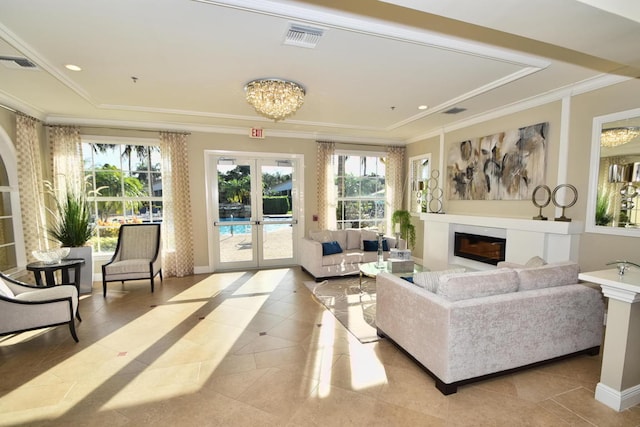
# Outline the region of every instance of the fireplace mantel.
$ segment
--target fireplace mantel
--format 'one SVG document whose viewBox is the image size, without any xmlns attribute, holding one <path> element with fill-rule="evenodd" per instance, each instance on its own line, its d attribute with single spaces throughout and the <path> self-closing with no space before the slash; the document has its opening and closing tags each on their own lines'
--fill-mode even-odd
<svg viewBox="0 0 640 427">
<path fill-rule="evenodd" d="M 519 218 L 475 216 L 467 215 L 422 213 L 419 218 L 424 221 L 423 262 L 431 269 L 442 269 L 453 264 L 464 265 L 471 268 L 484 269 L 494 267 L 455 257 L 453 253 L 454 232 L 464 232 L 506 238 L 507 242 L 505 260 L 516 263 L 524 263 L 534 256 L 539 256 L 549 262 L 572 260 L 577 261 L 579 240 L 580 235 L 584 230 L 584 223 L 580 221 L 563 222 L 557 221 L 542 221 Z"/>
</svg>

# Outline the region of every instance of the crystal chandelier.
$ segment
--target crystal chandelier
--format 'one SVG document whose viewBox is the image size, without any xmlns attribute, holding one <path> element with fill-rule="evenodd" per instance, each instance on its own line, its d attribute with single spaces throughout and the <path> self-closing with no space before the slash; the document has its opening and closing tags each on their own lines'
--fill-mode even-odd
<svg viewBox="0 0 640 427">
<path fill-rule="evenodd" d="M 275 121 L 281 120 L 295 113 L 302 105 L 304 101 L 305 91 L 303 87 L 297 83 L 280 79 L 272 78 L 254 80 L 246 84 L 245 89 L 247 102 L 254 107 L 257 112 L 262 115 Z"/>
<path fill-rule="evenodd" d="M 600 143 L 602 147 L 614 147 L 625 144 L 629 142 L 640 135 L 640 127 L 616 127 L 614 128 L 604 129 L 601 134 Z"/>
</svg>

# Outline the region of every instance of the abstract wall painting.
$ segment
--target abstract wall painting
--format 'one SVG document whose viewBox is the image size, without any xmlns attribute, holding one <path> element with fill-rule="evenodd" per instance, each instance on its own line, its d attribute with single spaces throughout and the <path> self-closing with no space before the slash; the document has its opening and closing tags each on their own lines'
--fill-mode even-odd
<svg viewBox="0 0 640 427">
<path fill-rule="evenodd" d="M 478 138 L 463 141 L 452 146 L 448 152 L 446 185 L 449 200 L 523 200 L 531 198 L 534 189 L 545 182 L 546 162 L 546 149 L 549 123 L 545 122 Z"/>
</svg>

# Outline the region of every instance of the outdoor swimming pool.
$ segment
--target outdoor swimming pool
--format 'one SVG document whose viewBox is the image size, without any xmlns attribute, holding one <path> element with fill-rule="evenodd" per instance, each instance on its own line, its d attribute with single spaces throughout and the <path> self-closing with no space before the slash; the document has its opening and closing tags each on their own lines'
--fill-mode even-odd
<svg viewBox="0 0 640 427">
<path fill-rule="evenodd" d="M 220 226 L 219 231 L 221 235 L 233 235 L 250 234 L 252 225 L 246 224 L 236 224 L 238 225 L 224 226 Z M 285 228 L 289 228 L 292 226 L 289 224 L 267 224 L 262 226 L 266 232 L 271 232 L 279 230 Z"/>
</svg>

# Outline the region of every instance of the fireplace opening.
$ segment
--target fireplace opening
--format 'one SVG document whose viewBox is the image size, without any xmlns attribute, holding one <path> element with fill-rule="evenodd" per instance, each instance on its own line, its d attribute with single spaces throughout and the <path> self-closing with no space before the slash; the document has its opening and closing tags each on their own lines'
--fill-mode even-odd
<svg viewBox="0 0 640 427">
<path fill-rule="evenodd" d="M 472 234 L 455 232 L 454 255 L 460 257 L 482 262 L 487 264 L 496 265 L 501 261 L 505 260 L 506 239 L 502 238 Z"/>
</svg>

